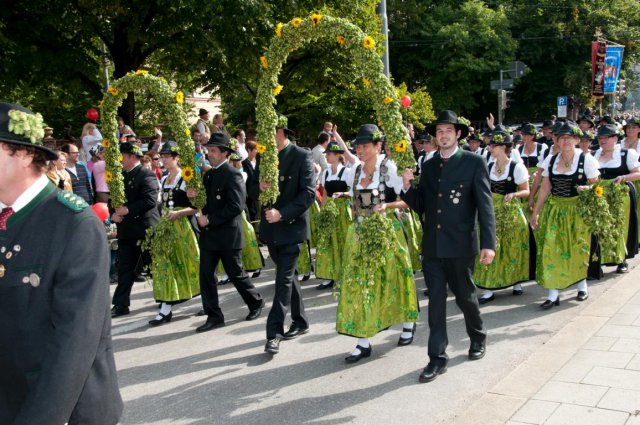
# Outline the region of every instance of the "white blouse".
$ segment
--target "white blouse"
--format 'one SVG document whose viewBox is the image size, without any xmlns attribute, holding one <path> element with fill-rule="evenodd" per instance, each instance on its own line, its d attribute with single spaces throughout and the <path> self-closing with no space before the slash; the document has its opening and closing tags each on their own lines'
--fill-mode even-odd
<svg viewBox="0 0 640 425">
<path fill-rule="evenodd" d="M 336 173 L 334 175 L 332 172 L 332 168 L 331 164 L 326 170 L 321 171 L 320 176 L 320 184 L 325 187 L 325 183 L 329 181 L 334 181 L 341 180 L 349 183 L 347 179 L 349 173 L 347 168 L 343 173 L 341 178 L 339 177 L 341 169 L 346 168 L 342 164 L 338 164 Z"/>
<path fill-rule="evenodd" d="M 387 170 L 387 179 L 384 184 L 388 187 L 393 188 L 396 194 L 400 194 L 403 186 L 402 177 L 397 175 L 397 165 L 391 160 L 387 160 L 386 164 Z M 378 155 L 375 169 L 373 175 L 373 181 L 366 187 L 362 187 L 361 180 L 367 176 L 364 170 L 364 165 L 363 163 L 359 175 L 357 178 L 358 181 L 357 186 L 358 189 L 379 189 L 380 183 L 379 179 L 380 175 L 380 167 L 382 162 L 385 157 L 382 155 Z M 349 175 L 346 182 L 353 182 L 354 180 L 357 167 L 352 167 L 349 171 Z M 353 197 L 353 190 L 350 183 L 350 189 L 349 194 Z"/>
<path fill-rule="evenodd" d="M 592 179 L 600 175 L 598 162 L 590 153 L 585 154 L 584 167 L 585 176 L 589 179 Z M 558 167 L 561 160 L 560 158 L 555 162 L 553 170 L 554 174 L 571 175 L 577 172 L 580 155 L 583 152 L 579 149 L 574 149 L 573 161 L 571 165 L 571 169 L 561 173 L 558 171 Z M 553 154 L 550 154 L 539 167 L 543 169 L 542 176 L 547 177 L 549 176 L 549 165 Z"/>
<path fill-rule="evenodd" d="M 514 170 L 514 180 L 517 185 L 519 185 L 529 180 L 529 174 L 527 169 L 523 163 L 516 163 Z M 504 171 L 501 175 L 497 175 L 497 168 L 494 164 L 491 168 L 490 175 L 490 179 L 493 181 L 502 181 L 507 179 L 508 177 L 511 164 L 515 162 L 512 158 L 509 162 L 505 167 Z"/>
<path fill-rule="evenodd" d="M 540 163 L 544 160 L 546 151 L 550 148 L 545 144 L 543 143 L 538 143 L 537 145 L 541 146 L 539 155 L 537 156 L 538 162 L 539 163 Z M 522 153 L 520 153 L 519 149 L 517 149 L 521 156 L 533 157 L 537 151 L 538 147 L 536 146 L 533 151 L 531 155 L 526 155 L 525 153 L 525 149 L 526 149 L 523 145 Z"/>
<path fill-rule="evenodd" d="M 621 147 L 618 145 L 614 147 L 612 159 L 605 163 L 603 163 L 599 160 L 602 154 L 602 148 L 597 150 L 594 156 L 597 161 L 598 159 L 599 168 L 617 168 L 621 166 Z M 629 149 L 627 153 L 626 164 L 630 171 L 631 170 L 640 167 L 639 154 L 634 149 Z"/>
</svg>

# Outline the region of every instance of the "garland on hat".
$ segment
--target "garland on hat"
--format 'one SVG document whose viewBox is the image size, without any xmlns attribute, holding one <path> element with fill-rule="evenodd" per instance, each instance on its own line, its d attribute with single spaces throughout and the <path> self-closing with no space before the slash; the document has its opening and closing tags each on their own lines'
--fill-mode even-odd
<svg viewBox="0 0 640 425">
<path fill-rule="evenodd" d="M 279 195 L 278 182 L 277 149 L 274 135 L 278 119 L 274 106 L 277 104 L 276 97 L 285 88 L 278 81 L 278 76 L 290 52 L 310 43 L 314 43 L 320 40 L 335 43 L 336 49 L 347 49 L 360 73 L 361 82 L 371 98 L 380 126 L 384 129 L 391 151 L 392 158 L 400 174 L 406 167 L 414 167 L 414 158 L 411 150 L 407 148 L 410 137 L 402 122 L 400 103 L 393 85 L 383 73 L 383 66 L 379 56 L 375 49 L 375 40 L 366 34 L 357 26 L 345 19 L 315 13 L 306 18 L 296 17 L 288 23 L 278 23 L 275 34 L 266 52 L 259 59 L 261 74 L 256 101 L 257 137 L 259 145 L 263 146 L 261 155 L 260 178 L 272 186 L 261 193 L 260 199 L 263 204 L 274 203 Z"/>
<path fill-rule="evenodd" d="M 9 120 L 8 130 L 13 133 L 24 137 L 30 140 L 34 144 L 42 146 L 42 140 L 44 136 L 44 126 L 42 114 L 38 113 L 32 115 L 19 110 L 13 109 L 8 112 Z"/>
<path fill-rule="evenodd" d="M 180 91 L 175 92 L 163 78 L 153 76 L 143 69 L 130 73 L 113 82 L 106 93 L 100 106 L 102 110 L 104 134 L 108 137 L 102 140 L 105 151 L 106 170 L 105 175 L 109 189 L 112 206 L 116 208 L 125 204 L 127 200 L 125 195 L 121 161 L 122 157 L 119 150 L 119 142 L 116 136 L 117 128 L 117 108 L 123 104 L 128 92 L 144 93 L 148 96 L 154 98 L 161 116 L 165 121 L 172 132 L 176 141 L 182 169 L 182 177 L 188 187 L 197 190 L 197 197 L 191 201 L 195 207 L 200 208 L 205 204 L 205 194 L 201 179 L 195 178 L 196 160 L 195 145 L 190 135 L 185 112 L 182 107 L 184 100 L 184 93 Z"/>
</svg>

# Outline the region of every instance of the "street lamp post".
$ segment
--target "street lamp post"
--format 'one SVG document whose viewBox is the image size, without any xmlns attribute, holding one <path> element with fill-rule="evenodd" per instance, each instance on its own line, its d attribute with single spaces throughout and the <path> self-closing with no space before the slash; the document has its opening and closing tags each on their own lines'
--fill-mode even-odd
<svg viewBox="0 0 640 425">
<path fill-rule="evenodd" d="M 380 15 L 382 26 L 382 33 L 385 39 L 383 43 L 384 48 L 384 52 L 382 57 L 383 67 L 383 71 L 385 75 L 389 78 L 389 72 L 390 68 L 389 63 L 389 53 L 388 30 L 388 24 L 387 13 L 386 0 L 381 0 L 378 6 L 378 14 Z"/>
</svg>

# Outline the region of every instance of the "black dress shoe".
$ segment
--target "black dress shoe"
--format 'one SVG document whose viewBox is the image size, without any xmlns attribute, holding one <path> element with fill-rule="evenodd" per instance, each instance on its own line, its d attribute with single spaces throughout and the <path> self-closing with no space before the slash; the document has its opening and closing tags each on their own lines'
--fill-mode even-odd
<svg viewBox="0 0 640 425">
<path fill-rule="evenodd" d="M 424 290 L 424 295 L 428 297 L 429 295 L 429 290 L 427 289 Z"/>
<path fill-rule="evenodd" d="M 587 291 L 578 291 L 576 299 L 578 300 L 576 301 L 583 301 L 587 300 L 589 296 Z"/>
<path fill-rule="evenodd" d="M 478 360 L 483 358 L 485 354 L 486 350 L 486 346 L 485 342 L 472 342 L 468 353 L 468 358 L 471 360 Z"/>
<path fill-rule="evenodd" d="M 136 274 L 134 280 L 134 282 L 146 282 L 146 277 L 141 274 Z"/>
<path fill-rule="evenodd" d="M 130 311 L 129 307 L 125 306 L 114 306 L 111 310 L 111 317 L 113 318 L 121 316 L 127 315 L 131 312 Z"/>
<path fill-rule="evenodd" d="M 260 269 L 256 271 L 251 275 L 252 280 L 253 279 L 258 278 L 261 274 L 261 269 Z"/>
<path fill-rule="evenodd" d="M 199 312 L 194 315 L 196 316 L 204 316 L 205 314 L 204 309 L 199 310 L 201 311 L 197 311 Z"/>
<path fill-rule="evenodd" d="M 437 378 L 437 376 L 446 373 L 447 369 L 447 365 L 441 365 L 433 363 L 429 363 L 423 370 L 419 377 L 419 381 L 423 383 L 431 382 Z"/>
<path fill-rule="evenodd" d="M 218 280 L 218 285 L 224 285 L 230 282 L 230 278 L 225 278 L 227 279 L 222 279 Z"/>
<path fill-rule="evenodd" d="M 405 346 L 411 344 L 413 341 L 416 330 L 417 325 L 414 323 L 412 328 L 408 329 L 409 328 L 403 328 L 403 333 L 406 332 L 411 332 L 411 337 L 407 338 L 403 338 L 401 335 L 398 341 L 398 346 Z"/>
<path fill-rule="evenodd" d="M 211 321 L 207 321 L 206 323 L 196 328 L 196 332 L 204 332 L 217 328 L 225 326 L 224 322 Z"/>
<path fill-rule="evenodd" d="M 261 303 L 259 307 L 250 311 L 245 320 L 247 321 L 251 321 L 257 319 L 261 314 L 263 308 L 265 304 L 265 300 L 261 300 Z"/>
<path fill-rule="evenodd" d="M 489 297 L 480 297 L 478 300 L 479 304 L 485 304 L 495 299 L 495 294 L 492 293 Z"/>
<path fill-rule="evenodd" d="M 628 265 L 626 261 L 620 264 L 619 264 L 616 270 L 616 273 L 621 274 L 629 273 L 628 272 Z"/>
<path fill-rule="evenodd" d="M 310 271 L 309 273 L 304 274 L 302 278 L 300 280 L 304 282 L 305 281 L 309 280 L 311 275 Z"/>
<path fill-rule="evenodd" d="M 521 289 L 513 289 L 512 294 L 514 296 L 519 296 L 523 295 L 524 291 Z"/>
<path fill-rule="evenodd" d="M 345 358 L 346 363 L 354 363 L 358 362 L 361 358 L 366 358 L 370 357 L 372 351 L 372 347 L 370 344 L 369 347 L 365 348 L 357 344 L 356 348 L 361 351 L 360 352 L 359 354 L 355 355 L 352 354 Z"/>
<path fill-rule="evenodd" d="M 293 323 L 290 327 L 288 331 L 284 334 L 282 339 L 287 340 L 295 339 L 297 337 L 301 335 L 309 332 L 309 327 L 303 327 L 295 323 Z"/>
<path fill-rule="evenodd" d="M 264 351 L 271 354 L 276 354 L 279 352 L 280 338 L 276 337 L 277 338 L 268 339 L 266 344 L 265 347 Z"/>
<path fill-rule="evenodd" d="M 161 313 L 158 314 L 162 317 L 160 319 L 156 319 L 156 318 L 153 319 L 148 322 L 150 326 L 157 326 L 165 322 L 168 323 L 171 321 L 172 317 L 172 312 L 169 312 L 168 316 Z"/>
<path fill-rule="evenodd" d="M 330 280 L 332 281 L 328 281 L 328 283 L 323 282 L 316 287 L 317 290 L 322 290 L 326 289 L 331 288 L 334 286 L 334 280 Z"/>
<path fill-rule="evenodd" d="M 547 310 L 552 308 L 555 304 L 555 306 L 559 306 L 560 304 L 559 297 L 554 301 L 552 301 L 548 299 L 543 303 L 539 306 L 544 310 Z"/>
</svg>

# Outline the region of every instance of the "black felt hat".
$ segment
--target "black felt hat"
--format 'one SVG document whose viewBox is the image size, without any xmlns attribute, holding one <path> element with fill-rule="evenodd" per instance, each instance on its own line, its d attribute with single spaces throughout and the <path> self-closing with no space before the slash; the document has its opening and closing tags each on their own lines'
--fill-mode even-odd
<svg viewBox="0 0 640 425">
<path fill-rule="evenodd" d="M 443 124 L 451 124 L 455 126 L 455 128 L 461 132 L 460 139 L 464 138 L 468 135 L 469 131 L 468 126 L 464 124 L 458 122 L 458 117 L 456 113 L 450 110 L 443 110 L 439 115 L 436 121 L 430 124 L 426 127 L 426 131 L 435 137 L 436 126 Z"/>
<path fill-rule="evenodd" d="M 542 126 L 542 128 L 552 128 L 554 126 L 554 122 L 550 120 L 544 120 Z"/>
<path fill-rule="evenodd" d="M 278 114 L 277 120 L 276 129 L 283 129 L 284 133 L 288 136 L 290 140 L 292 140 L 294 136 L 294 132 L 288 128 L 288 118 L 282 114 Z"/>
<path fill-rule="evenodd" d="M 599 127 L 597 132 L 596 137 L 601 137 L 620 136 L 620 133 L 617 126 L 614 124 L 604 124 Z"/>
<path fill-rule="evenodd" d="M 336 141 L 331 141 L 327 146 L 327 147 L 324 152 L 325 154 L 328 153 L 344 154 L 345 152 Z"/>
<path fill-rule="evenodd" d="M 161 155 L 170 155 L 174 156 L 179 155 L 177 143 L 173 141 L 168 141 L 163 144 L 163 145 L 159 153 Z"/>
<path fill-rule="evenodd" d="M 231 145 L 231 140 L 229 136 L 224 133 L 217 132 L 211 134 L 210 138 L 206 145 L 208 147 L 218 147 L 222 149 L 225 149 L 231 153 L 237 153 L 235 149 Z"/>
<path fill-rule="evenodd" d="M 210 112 L 205 109 L 201 108 L 199 110 L 199 116 L 202 117 L 202 116 L 207 114 Z"/>
<path fill-rule="evenodd" d="M 482 138 L 479 134 L 474 132 L 474 133 L 471 134 L 467 140 L 469 142 L 473 141 L 482 142 Z M 489 133 L 488 135 L 490 135 Z"/>
<path fill-rule="evenodd" d="M 536 126 L 530 123 L 527 123 L 523 124 L 521 133 L 524 135 L 537 135 L 537 130 Z"/>
<path fill-rule="evenodd" d="M 415 142 L 417 142 L 422 141 L 427 142 L 431 141 L 433 137 L 428 133 L 420 133 L 415 135 Z"/>
<path fill-rule="evenodd" d="M 383 140 L 383 134 L 376 125 L 372 124 L 366 124 L 362 125 L 358 131 L 356 138 L 354 142 L 354 146 L 362 144 L 371 143 Z"/>
<path fill-rule="evenodd" d="M 47 159 L 52 160 L 59 159 L 56 153 L 42 145 L 42 139 L 44 136 L 44 127 L 41 116 L 21 106 L 13 104 L 0 102 L 0 141 L 5 143 L 35 148 L 45 153 Z"/>
<path fill-rule="evenodd" d="M 490 145 L 503 146 L 512 146 L 513 144 L 512 138 L 507 128 L 499 124 L 494 129 L 491 136 Z"/>
<path fill-rule="evenodd" d="M 580 123 L 582 121 L 588 122 L 590 124 L 591 128 L 595 128 L 595 123 L 592 117 L 591 117 L 587 115 L 583 115 L 578 119 L 578 123 Z"/>
<path fill-rule="evenodd" d="M 554 130 L 554 134 L 558 136 L 567 135 L 576 136 L 574 137 L 582 138 L 583 132 L 575 122 L 571 121 L 565 121 L 567 122 L 562 122 L 560 127 L 556 130 Z"/>
<path fill-rule="evenodd" d="M 140 147 L 133 143 L 129 142 L 125 142 L 120 144 L 120 152 L 123 154 L 130 154 L 142 158 L 144 155 Z"/>
<path fill-rule="evenodd" d="M 623 127 L 623 129 L 626 129 L 627 126 L 630 125 L 640 126 L 640 120 L 634 117 L 635 118 L 630 118 L 630 119 L 626 121 L 626 123 Z"/>
</svg>

